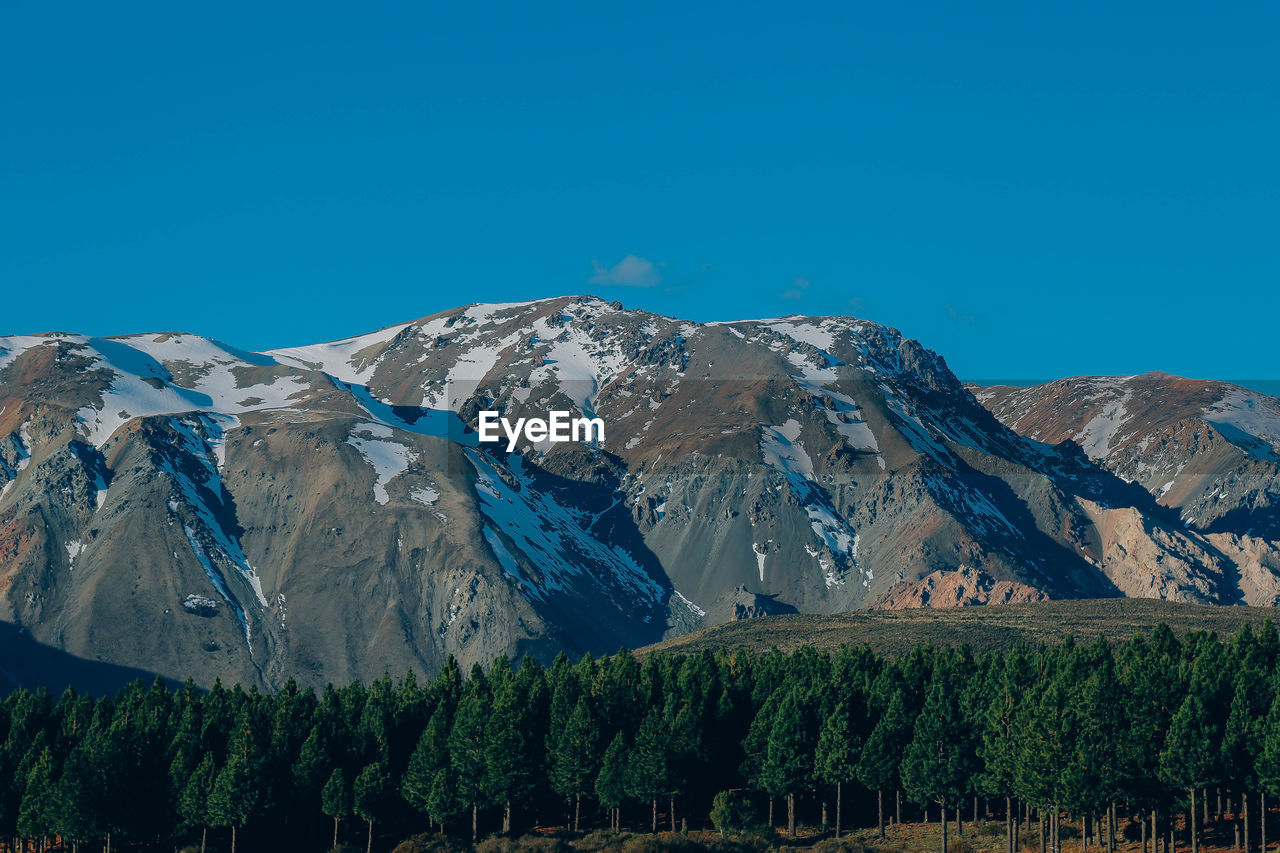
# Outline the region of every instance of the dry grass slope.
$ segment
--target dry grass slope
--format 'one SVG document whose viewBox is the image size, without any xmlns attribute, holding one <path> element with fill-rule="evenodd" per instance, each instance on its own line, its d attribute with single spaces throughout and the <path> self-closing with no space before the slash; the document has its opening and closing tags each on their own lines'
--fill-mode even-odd
<svg viewBox="0 0 1280 853">
<path fill-rule="evenodd" d="M 806 644 L 825 649 L 866 644 L 878 653 L 890 656 L 901 655 L 917 644 L 952 645 L 967 643 L 977 652 L 1001 648 L 1018 641 L 1055 643 L 1068 636 L 1087 642 L 1100 635 L 1116 644 L 1138 633 L 1146 633 L 1163 621 L 1178 635 L 1194 630 L 1215 632 L 1221 636 L 1230 635 L 1246 622 L 1258 627 L 1267 619 L 1275 619 L 1276 611 L 1270 608 L 1191 605 L 1144 599 L 1099 599 L 972 607 L 886 611 L 863 611 L 827 616 L 799 615 L 774 616 L 733 622 L 664 641 L 644 649 L 686 652 L 725 648 L 780 649 L 786 652 Z"/>
</svg>

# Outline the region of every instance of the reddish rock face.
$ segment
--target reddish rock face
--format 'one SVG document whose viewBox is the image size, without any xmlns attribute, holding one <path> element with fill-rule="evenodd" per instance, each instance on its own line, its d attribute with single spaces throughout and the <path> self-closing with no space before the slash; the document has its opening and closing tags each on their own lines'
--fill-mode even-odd
<svg viewBox="0 0 1280 853">
<path fill-rule="evenodd" d="M 936 571 L 913 583 L 902 582 L 893 586 L 869 605 L 869 609 L 890 610 L 955 607 L 996 604 L 1030 603 L 1049 600 L 1044 592 L 1022 583 L 1004 580 L 996 581 L 982 571 L 968 567 L 952 571 Z"/>
</svg>

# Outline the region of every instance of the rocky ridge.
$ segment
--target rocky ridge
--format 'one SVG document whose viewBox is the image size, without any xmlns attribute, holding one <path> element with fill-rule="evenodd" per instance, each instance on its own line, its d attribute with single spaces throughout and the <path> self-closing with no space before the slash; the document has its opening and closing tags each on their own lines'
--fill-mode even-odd
<svg viewBox="0 0 1280 853">
<path fill-rule="evenodd" d="M 977 567 L 983 579 L 929 600 L 961 604 L 1015 595 L 1060 598 L 1151 594 L 1181 601 L 1232 603 L 1275 596 L 1275 539 L 1200 528 L 1069 440 L 1046 441 L 1010 429 L 979 403 L 938 356 L 892 329 L 854 318 L 801 317 L 700 324 L 633 310 L 588 296 L 525 303 L 471 305 L 342 341 L 255 354 L 188 333 L 95 338 L 60 333 L 0 338 L 0 619 L 69 654 L 171 675 L 275 685 L 291 675 L 311 684 L 437 666 L 451 653 L 467 664 L 500 655 L 606 652 L 761 612 L 835 613 L 867 607 L 896 586 Z M 498 409 L 511 418 L 569 409 L 607 422 L 603 445 L 522 443 L 514 453 L 478 441 L 474 428 L 481 409 Z"/>
</svg>

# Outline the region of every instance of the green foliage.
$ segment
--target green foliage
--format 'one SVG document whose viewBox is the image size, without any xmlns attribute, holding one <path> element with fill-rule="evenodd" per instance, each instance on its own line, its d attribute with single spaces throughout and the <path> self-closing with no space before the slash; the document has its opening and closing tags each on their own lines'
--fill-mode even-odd
<svg viewBox="0 0 1280 853">
<path fill-rule="evenodd" d="M 366 765 L 354 781 L 352 788 L 352 800 L 355 813 L 365 820 L 371 822 L 379 821 L 390 804 L 391 784 L 385 769 L 381 763 L 376 762 Z"/>
<path fill-rule="evenodd" d="M 903 787 L 909 797 L 918 803 L 956 804 L 969 791 L 977 769 L 973 743 L 974 733 L 966 724 L 960 705 L 960 681 L 959 662 L 948 657 L 940 660 L 931 679 L 923 708 L 916 719 L 911 740 L 904 753 L 901 766 Z"/>
<path fill-rule="evenodd" d="M 600 772 L 596 778 L 595 787 L 596 794 L 602 805 L 608 808 L 618 807 L 626 795 L 629 772 L 628 749 L 625 737 L 620 731 L 610 744 L 604 755 Z"/>
<path fill-rule="evenodd" d="M 206 754 L 182 786 L 178 798 L 178 813 L 182 820 L 185 829 L 195 829 L 211 824 L 210 798 L 219 775 L 213 756 Z M 91 837 L 97 833 L 85 833 L 78 837 Z"/>
<path fill-rule="evenodd" d="M 829 785 L 853 782 L 856 778 L 861 749 L 861 737 L 847 702 L 840 702 L 823 723 L 820 731 L 814 760 L 815 776 Z"/>
<path fill-rule="evenodd" d="M 1197 693 L 1191 692 L 1186 698 L 1172 720 L 1160 758 L 1161 770 L 1166 782 L 1174 788 L 1183 790 L 1202 787 L 1214 781 L 1215 762 L 1217 755 L 1217 726 L 1209 717 L 1203 701 Z"/>
<path fill-rule="evenodd" d="M 1015 797 L 1037 808 L 1095 814 L 1113 801 L 1166 814 L 1181 808 L 1188 786 L 1280 794 L 1280 634 L 1270 624 L 1236 632 L 1224 643 L 1208 633 L 1178 637 L 1164 627 L 1114 648 L 1105 643 L 1016 646 L 975 656 L 967 650 L 919 646 L 890 661 L 864 648 L 755 652 L 745 650 L 558 660 L 548 669 L 528 657 L 516 670 L 505 659 L 465 676 L 453 660 L 429 683 L 413 677 L 327 688 L 319 694 L 289 682 L 274 695 L 215 684 L 208 692 L 137 682 L 106 698 L 18 690 L 0 699 L 0 837 L 55 834 L 97 848 L 110 832 L 114 848 L 183 847 L 206 826 L 243 828 L 256 846 L 287 849 L 299 832 L 329 844 L 332 830 L 319 818 L 359 816 L 392 832 L 420 831 L 428 820 L 461 833 L 460 813 L 475 804 L 481 834 L 494 830 L 510 804 L 513 822 L 562 819 L 579 811 L 588 831 L 605 818 L 577 801 L 589 795 L 607 808 L 643 801 L 647 820 L 671 798 L 677 816 L 726 828 L 751 825 L 751 798 L 788 796 L 808 821 L 838 782 L 850 804 L 854 779 L 873 790 L 904 789 L 916 802 L 967 806 L 969 796 Z M 684 847 L 680 836 L 618 836 L 602 848 Z M 578 847 L 586 838 L 576 836 L 552 842 Z"/>
<path fill-rule="evenodd" d="M 25 789 L 22 797 L 17 820 L 18 833 L 27 837 L 39 837 L 53 834 L 55 817 L 55 797 L 53 759 L 48 746 L 42 749 L 26 775 Z"/>
<path fill-rule="evenodd" d="M 550 757 L 550 782 L 554 791 L 567 799 L 590 794 L 598 766 L 600 730 L 586 696 L 580 696 L 555 740 L 555 746 Z"/>
<path fill-rule="evenodd" d="M 351 788 L 347 783 L 343 772 L 340 768 L 334 770 L 321 792 L 321 810 L 328 816 L 337 820 L 342 820 L 352 816 L 354 807 Z"/>
<path fill-rule="evenodd" d="M 663 725 L 661 712 L 655 708 L 644 720 L 636 737 L 636 741 L 627 761 L 627 778 L 626 793 L 637 800 L 648 801 L 659 798 L 666 793 L 669 780 L 665 729 Z"/>
<path fill-rule="evenodd" d="M 877 722 L 861 752 L 857 769 L 858 779 L 871 790 L 885 790 L 896 787 L 897 783 L 901 756 L 906 744 L 910 742 L 913 724 L 906 711 L 904 695 L 901 690 L 894 690 L 887 708 Z"/>
<path fill-rule="evenodd" d="M 716 794 L 713 800 L 710 819 L 716 830 L 722 835 L 744 831 L 756 827 L 760 822 L 753 802 L 747 792 L 740 791 L 722 791 Z"/>
<path fill-rule="evenodd" d="M 260 785 L 259 769 L 260 757 L 249 715 L 246 710 L 241 715 L 236 734 L 230 746 L 227 761 L 216 778 L 209 796 L 208 808 L 210 823 L 215 826 L 228 827 L 243 827 L 255 813 L 260 803 L 265 799 L 266 793 Z"/>
<path fill-rule="evenodd" d="M 789 691 L 780 706 L 771 726 L 761 771 L 761 778 L 764 790 L 772 796 L 781 796 L 802 791 L 812 784 L 814 741 L 810 704 L 797 688 Z"/>
<path fill-rule="evenodd" d="M 458 796 L 461 802 L 470 805 L 486 805 L 489 800 L 487 786 L 487 751 L 486 747 L 487 709 L 489 702 L 489 692 L 481 675 L 473 678 L 468 682 L 459 704 L 448 740 L 448 749 Z"/>
</svg>

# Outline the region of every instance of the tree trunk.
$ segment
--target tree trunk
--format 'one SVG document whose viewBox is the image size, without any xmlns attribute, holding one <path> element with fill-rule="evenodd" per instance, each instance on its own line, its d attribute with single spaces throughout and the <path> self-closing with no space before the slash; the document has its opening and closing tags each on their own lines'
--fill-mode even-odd
<svg viewBox="0 0 1280 853">
<path fill-rule="evenodd" d="M 796 837 L 795 802 L 795 794 L 792 792 L 787 794 L 788 816 L 788 827 L 790 835 L 794 838 Z"/>
<path fill-rule="evenodd" d="M 202 827 L 201 846 L 201 853 L 206 853 L 207 827 Z M 336 829 L 335 832 L 335 840 L 334 845 L 336 848 Z"/>
<path fill-rule="evenodd" d="M 367 842 L 366 853 L 371 853 L 372 845 L 373 820 L 367 820 L 368 825 Z M 234 853 L 234 844 L 233 849 L 232 853 Z"/>
<path fill-rule="evenodd" d="M 574 822 L 574 830 L 575 832 L 579 831 L 580 821 L 580 810 L 581 794 L 575 795 Z"/>
<path fill-rule="evenodd" d="M 651 800 L 652 814 L 652 820 L 651 829 L 652 833 L 656 835 L 657 831 L 657 814 L 656 797 Z M 772 806 L 772 800 L 771 802 L 771 808 Z"/>
<path fill-rule="evenodd" d="M 878 825 L 878 837 L 881 839 L 886 839 L 884 823 L 883 802 L 882 790 L 877 790 L 877 803 Z"/>
<path fill-rule="evenodd" d="M 1011 797 L 1006 796 L 1006 813 L 1005 815 L 1007 848 L 1005 853 L 1015 853 L 1013 803 Z"/>
<path fill-rule="evenodd" d="M 505 802 L 503 825 L 503 835 L 510 835 L 511 825 L 511 803 L 508 798 Z"/>
<path fill-rule="evenodd" d="M 957 837 L 958 839 L 963 838 L 962 817 L 962 805 L 958 803 L 955 810 Z"/>
<path fill-rule="evenodd" d="M 1040 853 L 1047 853 L 1046 842 L 1046 831 L 1043 810 L 1038 810 L 1039 836 L 1040 845 L 1039 843 Z"/>
<path fill-rule="evenodd" d="M 1144 815 L 1140 813 L 1140 818 L 1141 849 L 1141 853 L 1148 853 L 1147 842 L 1147 823 Z"/>
<path fill-rule="evenodd" d="M 472 809 L 472 826 L 473 846 L 476 842 L 478 837 L 478 804 L 473 800 Z"/>
<path fill-rule="evenodd" d="M 676 833 L 676 820 L 674 806 L 674 797 L 669 798 L 669 808 L 671 832 Z"/>
<path fill-rule="evenodd" d="M 338 843 L 339 825 L 339 817 L 333 817 L 334 825 L 332 848 L 336 848 Z M 202 839 L 202 844 L 201 853 L 204 853 L 203 838 Z"/>
<path fill-rule="evenodd" d="M 973 797 L 973 816 L 972 821 L 975 827 L 975 832 L 979 821 L 979 808 L 978 797 L 975 793 Z"/>
<path fill-rule="evenodd" d="M 828 801 L 824 798 L 821 803 L 821 826 L 824 833 L 828 824 Z"/>
<path fill-rule="evenodd" d="M 1260 794 L 1260 840 L 1262 853 L 1267 853 L 1267 810 L 1265 788 Z"/>
<path fill-rule="evenodd" d="M 1249 796 L 1247 792 L 1242 792 L 1241 802 L 1242 806 L 1243 839 L 1244 847 L 1244 853 L 1250 853 L 1251 849 L 1250 838 L 1249 813 L 1248 805 L 1249 801 Z"/>
<path fill-rule="evenodd" d="M 774 823 L 773 815 L 774 809 L 774 799 L 771 795 L 769 798 L 768 811 L 768 822 L 769 828 L 773 829 Z"/>
<path fill-rule="evenodd" d="M 235 853 L 236 849 L 237 841 L 237 829 L 234 823 L 231 827 L 232 832 L 231 845 L 231 853 Z"/>
<path fill-rule="evenodd" d="M 948 847 L 947 824 L 945 803 L 940 805 L 941 847 L 941 853 L 948 853 Z"/>
<path fill-rule="evenodd" d="M 1209 822 L 1209 814 L 1208 793 L 1207 788 L 1201 788 L 1202 810 L 1202 819 L 1201 826 L 1207 826 Z"/>
<path fill-rule="evenodd" d="M 901 793 L 900 789 L 895 789 L 895 824 L 901 824 Z"/>
<path fill-rule="evenodd" d="M 837 839 L 841 837 L 842 815 L 842 782 L 838 781 L 837 786 L 836 810 L 835 835 Z"/>
<path fill-rule="evenodd" d="M 1193 786 L 1192 788 L 1188 789 L 1189 795 L 1188 825 L 1191 849 L 1191 853 L 1198 853 L 1197 840 L 1196 807 L 1195 790 Z"/>
</svg>

